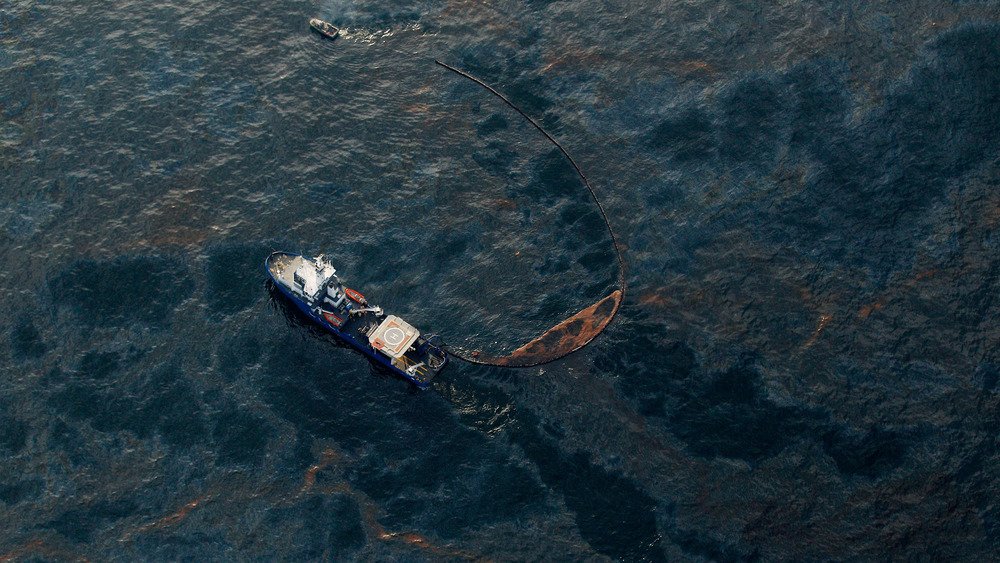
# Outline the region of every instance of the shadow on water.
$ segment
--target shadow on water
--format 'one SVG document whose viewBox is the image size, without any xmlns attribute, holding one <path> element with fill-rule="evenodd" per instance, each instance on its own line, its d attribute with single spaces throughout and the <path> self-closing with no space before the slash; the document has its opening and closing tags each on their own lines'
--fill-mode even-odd
<svg viewBox="0 0 1000 563">
<path fill-rule="evenodd" d="M 268 353 L 264 368 L 271 378 L 263 395 L 279 415 L 298 427 L 301 443 L 335 444 L 321 460 L 307 470 L 306 485 L 353 499 L 359 513 L 344 516 L 340 526 L 359 521 L 369 541 L 388 541 L 459 559 L 478 559 L 452 543 L 461 540 L 469 533 L 505 520 L 522 520 L 536 512 L 539 498 L 545 496 L 532 473 L 482 434 L 455 423 L 448 403 L 433 393 L 384 393 L 374 386 L 353 386 L 337 377 L 316 356 L 302 353 L 309 343 L 289 337 L 283 345 Z"/>
<path fill-rule="evenodd" d="M 170 326 L 173 310 L 192 293 L 194 285 L 189 269 L 181 260 L 160 256 L 135 256 L 105 261 L 79 260 L 49 280 L 48 287 L 56 303 L 67 305 L 75 309 L 84 323 L 100 326 L 113 326 L 130 322 L 138 322 L 160 329 Z"/>
<path fill-rule="evenodd" d="M 236 272 L 255 271 L 259 264 L 261 255 L 266 255 L 270 245 L 263 243 L 235 243 L 217 245 L 206 250 L 208 259 L 205 268 L 207 287 L 204 298 L 212 317 L 223 318 L 227 315 L 244 310 L 253 305 L 260 296 L 257 285 L 258 277 L 232 274 Z"/>
<path fill-rule="evenodd" d="M 520 449 L 537 471 L 542 484 L 558 496 L 572 513 L 581 536 L 593 550 L 603 555 L 624 561 L 665 561 L 656 520 L 657 502 L 631 480 L 607 470 L 591 460 L 591 455 L 584 451 L 566 452 L 558 445 L 563 433 L 558 422 L 542 420 L 535 413 L 517 406 L 515 400 L 499 388 L 480 386 L 465 379 L 440 388 L 440 392 L 458 412 L 462 423 L 482 434 L 505 437 L 513 445 Z"/>
<path fill-rule="evenodd" d="M 623 314 L 626 330 L 618 331 L 597 349 L 593 362 L 595 371 L 615 380 L 615 388 L 628 405 L 647 420 L 661 424 L 684 443 L 690 453 L 707 459 L 718 458 L 738 459 L 755 465 L 776 456 L 784 449 L 796 443 L 812 442 L 822 449 L 845 476 L 874 477 L 893 470 L 903 464 L 915 435 L 912 431 L 877 425 L 862 430 L 836 420 L 828 409 L 779 399 L 773 396 L 765 383 L 768 364 L 753 353 L 740 353 L 723 369 L 713 369 L 703 365 L 700 355 L 687 341 L 673 339 L 663 325 L 652 320 L 644 313 L 629 308 Z"/>
<path fill-rule="evenodd" d="M 510 437 L 536 465 L 543 482 L 562 495 L 567 507 L 575 513 L 575 519 L 581 535 L 593 549 L 604 555 L 625 561 L 665 561 L 655 515 L 657 502 L 628 479 L 612 473 L 591 462 L 590 457 L 586 452 L 565 453 L 560 450 L 555 442 L 540 432 L 541 424 L 529 413 L 519 413 L 521 420 L 512 427 Z"/>
</svg>

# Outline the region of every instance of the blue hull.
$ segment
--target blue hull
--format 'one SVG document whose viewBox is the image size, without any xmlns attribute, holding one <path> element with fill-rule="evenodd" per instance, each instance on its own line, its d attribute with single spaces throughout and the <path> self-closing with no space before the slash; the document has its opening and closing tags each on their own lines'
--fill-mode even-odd
<svg viewBox="0 0 1000 563">
<path fill-rule="evenodd" d="M 450 359 L 447 353 L 439 348 L 430 346 L 443 360 L 428 377 L 428 373 L 415 374 L 399 368 L 394 365 L 391 359 L 373 349 L 371 344 L 356 330 L 343 330 L 351 325 L 350 321 L 344 323 L 340 328 L 322 316 L 301 297 L 292 292 L 275 274 L 272 268 L 272 259 L 277 255 L 299 257 L 300 255 L 284 252 L 271 254 L 265 261 L 265 267 L 269 276 L 281 293 L 291 300 L 305 315 L 343 341 L 364 354 L 370 359 L 421 388 L 425 388 L 429 386 L 434 375 L 439 372 Z"/>
</svg>

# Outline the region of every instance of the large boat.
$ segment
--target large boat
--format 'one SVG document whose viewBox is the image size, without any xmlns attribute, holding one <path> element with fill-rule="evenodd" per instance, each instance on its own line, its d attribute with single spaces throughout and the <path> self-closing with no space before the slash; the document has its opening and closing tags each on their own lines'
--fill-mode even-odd
<svg viewBox="0 0 1000 563">
<path fill-rule="evenodd" d="M 321 256 L 311 259 L 289 252 L 274 252 L 265 259 L 265 267 L 278 289 L 295 303 L 306 315 L 344 341 L 385 367 L 422 388 L 428 386 L 435 375 L 447 364 L 449 357 L 446 351 L 432 343 L 433 337 L 424 336 L 414 327 L 397 316 L 385 314 L 380 307 L 372 305 L 359 293 L 342 285 L 333 266 Z"/>
</svg>

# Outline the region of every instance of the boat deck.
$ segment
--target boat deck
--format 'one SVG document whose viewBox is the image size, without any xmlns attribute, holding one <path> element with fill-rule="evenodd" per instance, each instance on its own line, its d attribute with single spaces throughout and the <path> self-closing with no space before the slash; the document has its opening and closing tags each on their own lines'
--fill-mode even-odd
<svg viewBox="0 0 1000 563">
<path fill-rule="evenodd" d="M 270 261 L 269 268 L 273 276 L 284 284 L 288 288 L 294 290 L 294 273 L 304 260 L 302 256 L 281 255 Z"/>
<path fill-rule="evenodd" d="M 395 360 L 372 348 L 369 342 L 369 335 L 373 334 L 386 317 L 370 310 L 347 316 L 343 311 L 329 311 L 340 317 L 344 317 L 343 322 L 339 327 L 333 326 L 333 330 L 344 338 L 350 340 L 354 345 L 386 362 L 393 364 L 394 368 L 406 372 L 418 385 L 426 386 L 447 362 L 447 356 L 438 356 L 432 353 L 433 347 L 422 346 L 427 340 L 422 336 L 418 337 L 415 343 L 408 350 Z M 268 269 L 274 279 L 290 291 L 300 296 L 299 300 L 306 301 L 295 283 L 295 272 L 307 259 L 301 256 L 277 253 L 268 260 Z M 325 320 L 315 319 L 325 324 L 330 324 Z M 417 353 L 423 347 L 423 353 Z"/>
<path fill-rule="evenodd" d="M 429 383 L 443 365 L 443 359 L 439 359 L 428 352 L 419 355 L 416 349 L 410 348 L 399 359 L 403 370 L 410 374 L 412 378 L 423 384 Z M 382 321 L 381 317 L 369 311 L 351 317 L 339 328 L 340 332 L 352 338 L 368 349 L 368 336 L 375 331 Z M 420 337 L 417 343 L 421 343 L 425 340 Z M 390 357 L 385 359 L 391 361 Z"/>
</svg>

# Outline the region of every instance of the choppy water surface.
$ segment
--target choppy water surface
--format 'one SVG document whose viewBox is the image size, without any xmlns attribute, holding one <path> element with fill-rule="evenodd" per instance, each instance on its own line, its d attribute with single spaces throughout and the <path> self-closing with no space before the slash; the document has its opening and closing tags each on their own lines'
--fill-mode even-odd
<svg viewBox="0 0 1000 563">
<path fill-rule="evenodd" d="M 0 316 L 0 560 L 216 559 L 513 560 L 980 559 L 998 549 L 1000 233 L 1000 9 L 997 2 L 718 2 L 269 2 L 7 1 L 0 2 Z M 610 239 L 574 172 L 544 138 L 489 93 L 433 64 L 438 58 L 494 84 L 566 145 L 602 197 L 625 251 L 630 291 L 614 324 L 585 350 L 542 368 L 506 370 L 453 363 L 426 393 L 374 369 L 360 356 L 302 321 L 265 283 L 262 259 L 276 248 L 331 257 L 347 284 L 423 329 L 463 346 L 509 352 L 608 293 L 618 274 Z M 308 17 L 327 18 L 345 29 L 334 43 L 308 32 Z"/>
</svg>

